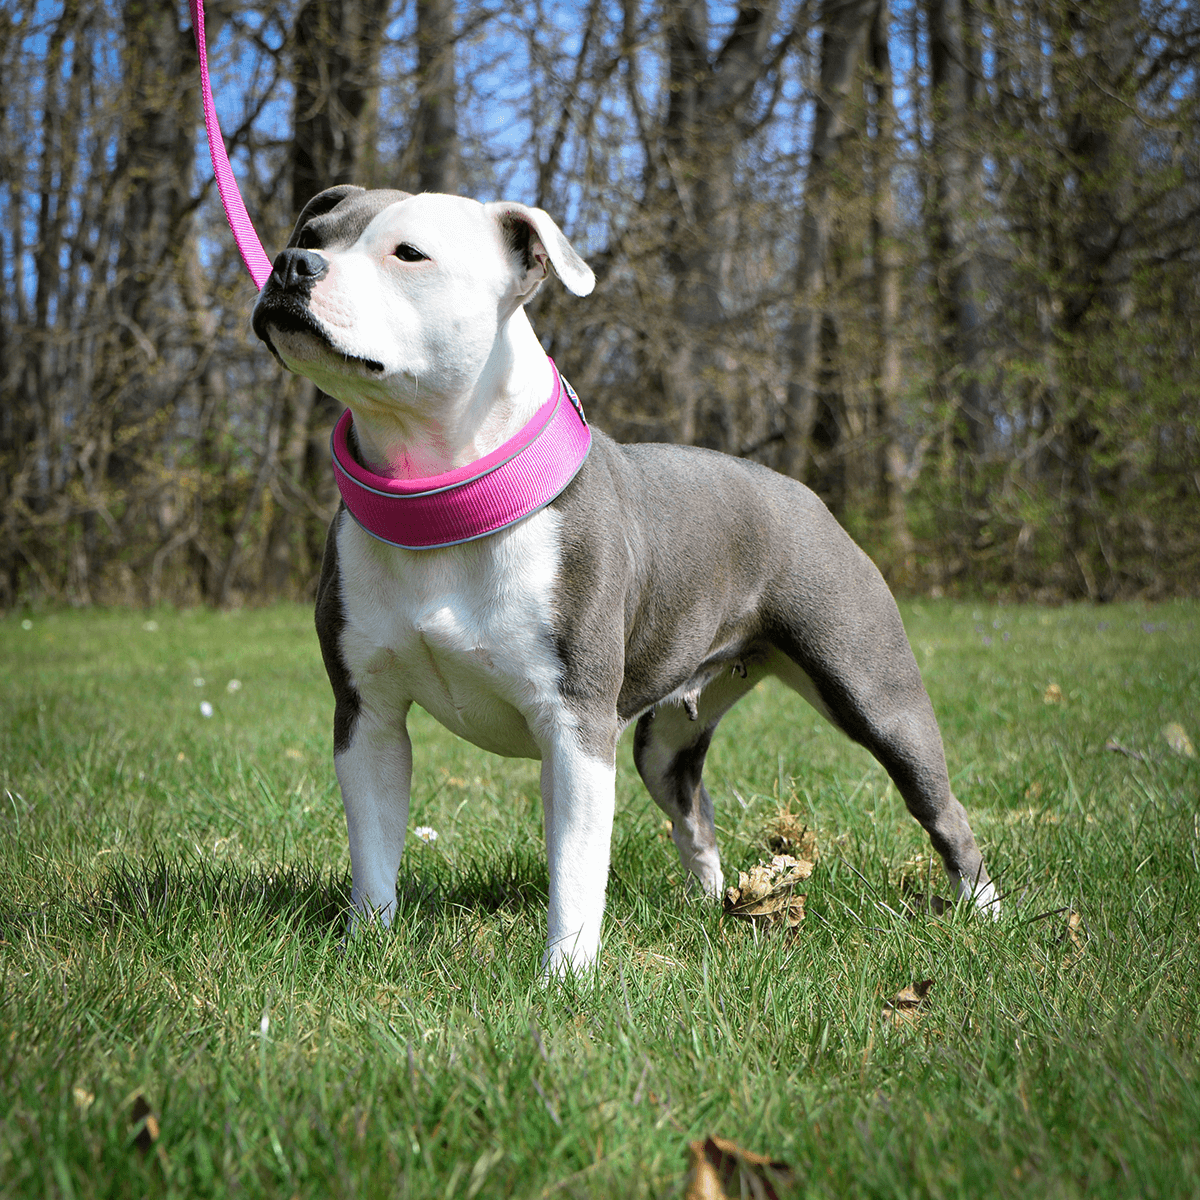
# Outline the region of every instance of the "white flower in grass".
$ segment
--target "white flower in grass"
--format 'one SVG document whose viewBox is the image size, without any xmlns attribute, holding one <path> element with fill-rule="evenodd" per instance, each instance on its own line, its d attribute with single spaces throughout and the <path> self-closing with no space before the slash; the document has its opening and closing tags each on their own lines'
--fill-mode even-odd
<svg viewBox="0 0 1200 1200">
<path fill-rule="evenodd" d="M 427 844 L 432 844 L 439 836 L 438 831 L 428 826 L 419 826 L 414 828 L 413 832 L 415 837 Z"/>
<path fill-rule="evenodd" d="M 157 622 L 153 620 L 148 620 L 141 625 L 144 632 L 156 632 L 159 627 Z"/>
<path fill-rule="evenodd" d="M 205 684 L 206 680 L 202 677 L 196 676 L 193 680 L 193 685 L 198 688 L 203 687 Z"/>
<path fill-rule="evenodd" d="M 201 701 L 199 708 L 201 715 L 206 718 L 211 718 L 214 714 L 214 710 L 212 705 L 208 700 Z"/>
<path fill-rule="evenodd" d="M 238 679 L 234 678 L 229 680 L 226 685 L 226 691 L 230 694 L 234 694 L 242 688 L 242 682 Z"/>
<path fill-rule="evenodd" d="M 27 618 L 22 620 L 21 624 L 21 628 L 26 631 L 32 630 L 33 626 L 33 621 Z"/>
</svg>

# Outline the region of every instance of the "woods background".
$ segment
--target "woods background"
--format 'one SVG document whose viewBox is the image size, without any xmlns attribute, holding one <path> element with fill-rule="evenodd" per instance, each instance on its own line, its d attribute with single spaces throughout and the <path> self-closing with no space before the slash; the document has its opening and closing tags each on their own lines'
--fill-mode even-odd
<svg viewBox="0 0 1200 1200">
<path fill-rule="evenodd" d="M 1200 591 L 1200 13 L 1186 0 L 783 0 L 755 4 L 692 0 L 491 0 L 475 5 L 442 0 L 216 0 L 207 10 L 217 104 L 247 205 L 270 254 L 282 247 L 298 210 L 317 189 L 342 182 L 520 200 L 547 208 L 597 271 L 598 288 L 582 301 L 551 282 L 534 301 L 533 323 L 597 424 L 621 439 L 690 441 L 762 460 L 813 485 L 897 587 L 1054 599 Z M 326 442 L 339 406 L 279 368 L 248 330 L 254 293 L 223 220 L 204 146 L 196 59 L 185 0 L 0 1 L 0 607 L 42 597 L 79 602 L 246 602 L 313 591 L 325 525 L 336 504 Z"/>
</svg>

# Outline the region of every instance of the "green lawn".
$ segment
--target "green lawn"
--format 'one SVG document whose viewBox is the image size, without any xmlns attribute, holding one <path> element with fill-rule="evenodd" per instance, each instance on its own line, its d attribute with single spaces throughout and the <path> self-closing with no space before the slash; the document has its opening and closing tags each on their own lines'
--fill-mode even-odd
<svg viewBox="0 0 1200 1200">
<path fill-rule="evenodd" d="M 1007 902 L 1001 922 L 904 913 L 904 880 L 927 892 L 928 846 L 880 768 L 788 692 L 764 686 L 726 719 L 708 761 L 727 875 L 767 857 L 762 834 L 782 806 L 815 828 L 821 857 L 807 887 L 807 918 L 795 936 L 764 935 L 690 899 L 668 835 L 622 747 L 603 965 L 594 988 L 537 984 L 546 902 L 536 764 L 488 757 L 416 714 L 413 822 L 439 832 L 431 845 L 410 837 L 401 871 L 402 910 L 391 933 L 342 942 L 349 859 L 330 751 L 332 706 L 307 610 L 13 613 L 0 619 L 0 1086 L 0 1196 L 682 1196 L 689 1141 L 713 1133 L 792 1165 L 795 1196 L 1200 1196 L 1200 762 L 1186 740 L 1200 744 L 1200 604 L 1043 610 L 927 601 L 904 606 L 905 621 L 943 726 L 952 778 Z M 883 1019 L 884 1004 L 909 982 L 935 982 L 911 1020 Z"/>
</svg>

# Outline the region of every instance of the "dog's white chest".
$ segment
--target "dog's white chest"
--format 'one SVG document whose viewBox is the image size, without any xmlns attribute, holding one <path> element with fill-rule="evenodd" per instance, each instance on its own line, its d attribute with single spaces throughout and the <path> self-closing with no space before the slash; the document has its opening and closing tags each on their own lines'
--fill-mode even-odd
<svg viewBox="0 0 1200 1200">
<path fill-rule="evenodd" d="M 552 597 L 558 568 L 557 515 L 545 509 L 508 530 L 464 545 L 429 551 L 406 551 L 384 545 L 363 532 L 344 513 L 338 543 L 345 624 L 341 652 L 363 704 L 382 712 L 401 712 L 414 701 L 454 733 L 489 751 L 511 756 L 541 757 L 536 732 L 558 707 L 559 664 L 551 638 Z"/>
</svg>

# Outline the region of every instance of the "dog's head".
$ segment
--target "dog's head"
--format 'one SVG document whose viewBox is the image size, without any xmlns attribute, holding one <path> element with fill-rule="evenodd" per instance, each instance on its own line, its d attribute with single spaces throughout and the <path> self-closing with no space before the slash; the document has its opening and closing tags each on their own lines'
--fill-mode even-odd
<svg viewBox="0 0 1200 1200">
<path fill-rule="evenodd" d="M 586 296 L 594 285 L 594 276 L 550 217 L 540 209 L 504 202 L 485 204 L 457 197 L 341 186 L 319 193 L 304 209 L 253 309 L 252 328 L 287 368 L 307 376 L 327 392 L 347 402 L 366 390 L 382 397 L 392 390 L 410 392 L 424 382 L 438 391 L 468 377 L 486 361 L 504 324 L 532 296 L 552 266 L 573 293 Z"/>
</svg>

